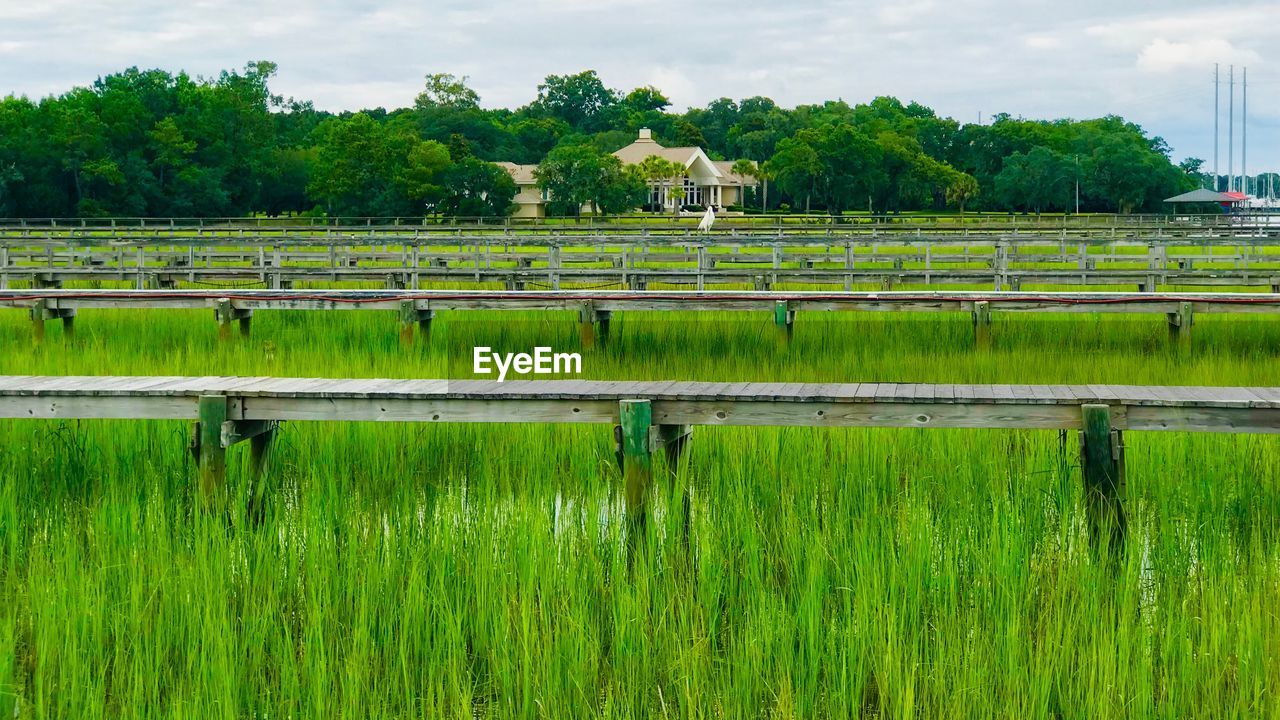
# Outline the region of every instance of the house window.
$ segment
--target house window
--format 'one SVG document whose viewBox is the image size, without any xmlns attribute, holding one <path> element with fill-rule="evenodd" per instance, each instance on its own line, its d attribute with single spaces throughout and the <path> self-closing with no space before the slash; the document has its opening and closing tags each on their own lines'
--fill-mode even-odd
<svg viewBox="0 0 1280 720">
<path fill-rule="evenodd" d="M 699 205 L 703 204 L 702 193 L 702 188 L 695 183 L 693 179 L 686 177 L 684 181 L 684 196 L 683 203 L 686 205 Z"/>
</svg>

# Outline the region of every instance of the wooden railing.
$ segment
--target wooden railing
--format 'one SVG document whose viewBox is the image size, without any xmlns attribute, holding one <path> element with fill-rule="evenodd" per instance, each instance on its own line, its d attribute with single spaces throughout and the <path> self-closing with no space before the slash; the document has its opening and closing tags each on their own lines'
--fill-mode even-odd
<svg viewBox="0 0 1280 720">
<path fill-rule="evenodd" d="M 48 377 L 0 376 L 0 419 L 148 419 L 196 421 L 191 445 L 198 461 L 201 496 L 215 507 L 225 502 L 226 450 L 240 441 L 251 441 L 252 474 L 260 480 L 280 422 L 349 421 L 452 423 L 590 423 L 614 425 L 627 492 L 629 517 L 643 518 L 655 451 L 663 450 L 672 469 L 694 426 L 769 426 L 931 428 L 1003 428 L 1079 431 L 1083 476 L 1094 539 L 1123 544 L 1124 431 L 1280 433 L 1280 387 L 1165 387 L 1098 385 L 984 385 L 674 382 L 407 380 L 167 377 Z"/>
<path fill-rule="evenodd" d="M 231 338 L 233 324 L 238 324 L 242 335 L 248 335 L 255 311 L 392 311 L 399 317 L 401 338 L 411 341 L 416 328 L 427 332 L 438 311 L 575 311 L 585 346 L 607 339 L 614 312 L 756 312 L 769 315 L 780 332 L 789 338 L 798 316 L 827 312 L 858 312 L 969 313 L 979 346 L 989 343 L 993 312 L 1165 314 L 1174 341 L 1189 345 L 1194 318 L 1208 314 L 1280 314 L 1280 295 L 1256 293 L 1179 293 L 1171 294 L 976 292 L 710 292 L 530 291 L 258 290 L 217 291 L 205 290 L 37 290 L 0 290 L 0 306 L 29 310 L 35 338 L 43 338 L 45 322 L 60 319 L 66 332 L 72 332 L 78 311 L 105 309 L 209 310 L 225 338 Z"/>
</svg>

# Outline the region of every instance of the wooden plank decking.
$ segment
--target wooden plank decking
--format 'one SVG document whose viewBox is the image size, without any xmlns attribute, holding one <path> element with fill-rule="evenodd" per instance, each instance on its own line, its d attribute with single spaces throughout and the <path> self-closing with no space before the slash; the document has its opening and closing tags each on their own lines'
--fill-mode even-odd
<svg viewBox="0 0 1280 720">
<path fill-rule="evenodd" d="M 840 427 L 989 428 L 1080 429 L 1082 405 L 1110 405 L 1117 430 L 1280 433 L 1280 388 L 1083 385 L 996 385 L 647 382 L 556 380 L 517 381 L 356 379 L 221 377 L 0 376 L 0 418 L 59 419 L 102 418 L 195 419 L 200 397 L 226 397 L 229 421 L 341 421 L 544 423 L 617 423 L 619 401 L 644 399 L 652 403 L 654 425 L 757 425 Z"/>
<path fill-rule="evenodd" d="M 930 291 L 869 292 L 773 291 L 602 291 L 580 290 L 545 291 L 447 290 L 101 290 L 33 289 L 0 291 L 0 307 L 63 309 L 212 309 L 225 300 L 236 310 L 400 310 L 403 302 L 412 302 L 419 310 L 581 310 L 586 302 L 596 311 L 730 311 L 772 312 L 778 302 L 785 302 L 791 311 L 848 311 L 961 312 L 974 310 L 974 303 L 987 302 L 991 311 L 1014 312 L 1095 313 L 1173 313 L 1189 302 L 1196 313 L 1280 313 L 1280 293 L 1157 293 Z"/>
</svg>

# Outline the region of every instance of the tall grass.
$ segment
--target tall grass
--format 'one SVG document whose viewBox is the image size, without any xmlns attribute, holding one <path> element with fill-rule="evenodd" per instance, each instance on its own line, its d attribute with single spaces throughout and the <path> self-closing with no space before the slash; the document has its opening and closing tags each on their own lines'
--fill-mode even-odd
<svg viewBox="0 0 1280 720">
<path fill-rule="evenodd" d="M 0 717 L 673 717 L 1248 717 L 1276 715 L 1280 489 L 1280 443 L 1267 436 L 1128 434 L 1130 548 L 1120 566 L 1098 565 L 1088 547 L 1075 454 L 1047 432 L 699 428 L 673 479 L 660 472 L 648 542 L 629 571 L 612 438 L 602 426 L 300 424 L 286 425 L 270 470 L 272 502 L 262 523 L 192 511 L 187 427 L 179 422 L 0 422 Z M 976 354 L 963 317 L 801 316 L 791 349 L 778 348 L 768 318 L 699 315 L 681 319 L 619 314 L 610 347 L 585 356 L 592 377 L 748 380 L 1274 384 L 1280 323 L 1216 317 L 1197 322 L 1191 354 L 1168 350 L 1162 319 L 999 319 L 991 353 Z M 475 343 L 574 346 L 577 332 L 570 314 L 441 317 L 431 346 L 400 347 L 392 313 L 261 313 L 250 341 L 221 344 L 206 313 L 84 312 L 70 347 L 53 325 L 44 345 L 32 348 L 19 315 L 0 316 L 1 373 L 242 374 L 436 377 L 461 369 L 451 356 Z M 242 495 L 246 450 L 235 448 L 230 483 Z M 682 509 L 687 494 L 692 513 L 686 538 Z"/>
</svg>

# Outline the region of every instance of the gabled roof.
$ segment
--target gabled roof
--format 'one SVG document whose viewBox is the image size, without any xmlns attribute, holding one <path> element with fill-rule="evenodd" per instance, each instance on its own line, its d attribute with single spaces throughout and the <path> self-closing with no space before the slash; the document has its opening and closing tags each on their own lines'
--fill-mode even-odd
<svg viewBox="0 0 1280 720">
<path fill-rule="evenodd" d="M 721 178 L 724 174 L 715 162 L 710 159 L 700 147 L 693 146 L 677 147 L 665 147 L 656 142 L 648 128 L 641 128 L 637 140 L 613 153 L 617 157 L 625 164 L 639 164 L 649 157 L 655 155 L 679 164 L 688 169 L 701 160 L 714 177 Z"/>
<path fill-rule="evenodd" d="M 732 167 L 735 161 L 713 161 L 713 163 L 720 172 L 722 176 L 722 180 L 732 184 L 739 184 L 751 186 L 759 183 L 754 177 L 748 176 L 743 176 L 732 172 Z M 753 161 L 751 165 L 757 165 Z"/>
<path fill-rule="evenodd" d="M 1165 199 L 1164 202 L 1173 203 L 1225 203 L 1238 202 L 1244 199 L 1244 196 L 1238 193 L 1221 193 L 1206 189 L 1198 189 Z"/>
<path fill-rule="evenodd" d="M 533 185 L 537 183 L 533 173 L 538 166 L 533 164 L 518 164 L 506 161 L 499 161 L 496 164 L 504 168 L 510 174 L 517 185 Z"/>
</svg>

